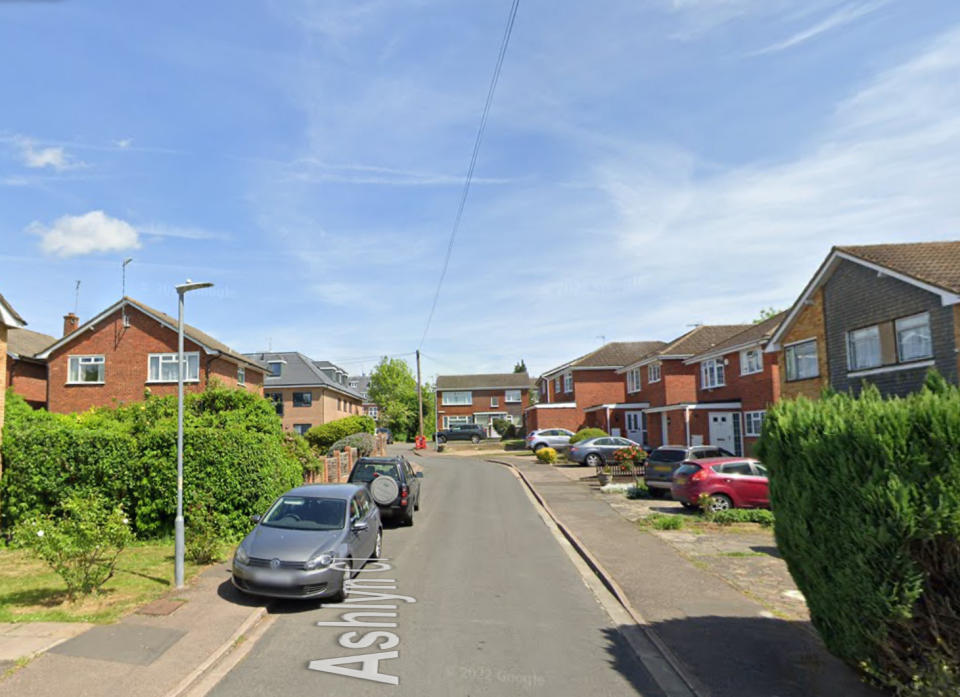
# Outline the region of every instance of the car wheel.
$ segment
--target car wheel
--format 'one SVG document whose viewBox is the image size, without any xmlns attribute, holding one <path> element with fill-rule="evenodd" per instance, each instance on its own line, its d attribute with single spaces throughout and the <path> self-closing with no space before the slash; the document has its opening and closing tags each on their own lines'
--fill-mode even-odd
<svg viewBox="0 0 960 697">
<path fill-rule="evenodd" d="M 415 512 L 420 510 L 420 504 L 421 494 L 418 493 L 418 494 L 414 508 Z"/>
<path fill-rule="evenodd" d="M 377 536 L 373 553 L 371 559 L 379 559 L 382 554 L 382 530 L 378 529 Z"/>
<path fill-rule="evenodd" d="M 600 467 L 603 463 L 602 459 L 597 453 L 591 453 L 586 456 L 585 462 L 588 466 L 595 467 Z"/>
<path fill-rule="evenodd" d="M 686 501 L 681 501 L 681 505 L 686 509 L 692 509 L 696 508 L 696 506 Z"/>
<path fill-rule="evenodd" d="M 446 437 L 442 436 L 438 436 L 437 439 L 438 444 L 445 444 L 447 441 Z"/>
<path fill-rule="evenodd" d="M 478 435 L 474 435 L 472 436 L 471 437 L 471 442 L 476 445 L 480 442 L 480 438 Z"/>
<path fill-rule="evenodd" d="M 414 522 L 414 516 L 413 511 L 408 510 L 404 516 L 403 521 L 406 526 L 413 526 Z"/>
<path fill-rule="evenodd" d="M 344 561 L 345 568 L 342 574 L 340 588 L 332 598 L 333 602 L 342 602 L 346 599 L 347 595 L 345 584 L 351 578 L 352 572 L 352 562 L 348 559 Z"/>
<path fill-rule="evenodd" d="M 544 443 L 538 443 L 533 446 L 533 450 L 535 453 L 542 449 L 546 447 L 549 447 Z"/>
<path fill-rule="evenodd" d="M 709 504 L 708 507 L 710 511 L 715 513 L 733 508 L 733 503 L 729 496 L 722 494 L 715 494 L 710 496 Z"/>
<path fill-rule="evenodd" d="M 653 498 L 663 498 L 667 492 L 665 490 L 653 487 L 648 487 L 648 491 Z"/>
</svg>

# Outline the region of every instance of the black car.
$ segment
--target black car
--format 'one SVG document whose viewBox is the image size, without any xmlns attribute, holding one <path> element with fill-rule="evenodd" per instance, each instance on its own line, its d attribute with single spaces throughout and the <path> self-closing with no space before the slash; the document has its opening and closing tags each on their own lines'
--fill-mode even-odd
<svg viewBox="0 0 960 697">
<path fill-rule="evenodd" d="M 734 454 L 722 448 L 710 445 L 694 446 L 672 445 L 664 445 L 653 451 L 649 456 L 645 464 L 644 475 L 644 481 L 650 494 L 655 497 L 662 497 L 670 493 L 673 473 L 684 461 L 725 456 L 734 456 Z"/>
<path fill-rule="evenodd" d="M 394 443 L 394 438 L 393 440 L 392 432 L 389 428 L 385 427 L 379 427 L 375 430 L 377 434 L 386 434 L 386 442 L 388 445 Z"/>
<path fill-rule="evenodd" d="M 422 496 L 422 472 L 415 472 L 409 462 L 402 456 L 377 458 L 365 457 L 358 459 L 348 477 L 348 483 L 365 485 L 369 488 L 371 496 L 379 508 L 382 517 L 397 517 L 408 526 L 413 524 L 414 511 L 419 510 Z"/>
<path fill-rule="evenodd" d="M 485 429 L 481 426 L 477 424 L 462 424 L 436 432 L 436 440 L 439 445 L 449 440 L 468 440 L 476 444 L 487 437 Z"/>
</svg>

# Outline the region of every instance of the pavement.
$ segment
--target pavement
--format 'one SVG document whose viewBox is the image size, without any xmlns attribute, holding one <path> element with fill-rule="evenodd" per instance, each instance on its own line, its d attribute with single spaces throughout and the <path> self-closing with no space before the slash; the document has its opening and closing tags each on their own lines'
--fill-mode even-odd
<svg viewBox="0 0 960 697">
<path fill-rule="evenodd" d="M 584 482 L 577 481 L 548 465 L 539 464 L 529 458 L 497 458 L 519 470 L 555 517 L 587 550 L 613 582 L 637 617 L 662 641 L 700 694 L 715 697 L 875 697 L 884 694 L 862 683 L 854 671 L 827 652 L 809 623 L 776 619 L 759 604 L 715 576 L 693 565 L 657 536 L 643 531 L 620 515 Z"/>
</svg>

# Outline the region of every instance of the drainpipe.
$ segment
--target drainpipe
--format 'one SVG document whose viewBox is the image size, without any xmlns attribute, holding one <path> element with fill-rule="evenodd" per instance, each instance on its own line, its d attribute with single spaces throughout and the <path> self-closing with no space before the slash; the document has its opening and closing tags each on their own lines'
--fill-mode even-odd
<svg viewBox="0 0 960 697">
<path fill-rule="evenodd" d="M 606 429 L 607 433 L 611 433 L 611 432 L 610 406 L 605 407 L 606 417 Z"/>
<path fill-rule="evenodd" d="M 692 407 L 688 406 L 684 408 L 685 431 L 686 435 L 686 444 L 689 448 L 690 444 L 690 414 Z"/>
</svg>

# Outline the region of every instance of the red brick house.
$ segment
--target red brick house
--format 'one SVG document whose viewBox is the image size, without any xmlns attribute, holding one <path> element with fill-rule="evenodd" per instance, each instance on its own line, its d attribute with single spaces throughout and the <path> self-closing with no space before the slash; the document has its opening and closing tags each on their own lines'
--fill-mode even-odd
<svg viewBox="0 0 960 697">
<path fill-rule="evenodd" d="M 690 444 L 708 444 L 720 446 L 739 455 L 748 455 L 760 434 L 766 409 L 780 398 L 779 368 L 776 354 L 764 353 L 764 348 L 784 317 L 783 312 L 737 334 L 709 349 L 687 360 L 684 364 L 697 368 L 697 404 L 689 413 L 689 430 Z"/>
<path fill-rule="evenodd" d="M 144 400 L 146 394 L 159 395 L 177 394 L 177 319 L 128 297 L 124 298 L 81 325 L 72 312 L 64 317 L 64 336 L 35 356 L 47 364 L 47 407 L 49 411 L 63 413 L 82 411 L 94 406 L 108 406 Z M 261 395 L 266 366 L 241 354 L 194 327 L 184 325 L 184 344 L 186 371 L 185 389 L 193 392 L 202 391 L 214 377 L 227 387 L 239 387 Z"/>
<path fill-rule="evenodd" d="M 531 381 L 526 371 L 519 373 L 461 375 L 438 375 L 436 388 L 437 428 L 444 429 L 458 424 L 473 423 L 482 425 L 487 431 L 488 436 L 494 437 L 498 435 L 492 424 L 495 419 L 502 419 L 522 426 L 524 411 L 530 404 Z"/>
<path fill-rule="evenodd" d="M 615 411 L 622 415 L 632 406 L 641 411 L 643 406 L 627 404 L 624 376 L 618 372 L 624 365 L 635 361 L 663 346 L 663 341 L 638 341 L 634 342 L 611 342 L 594 351 L 544 373 L 538 380 L 539 402 L 526 409 L 526 429 L 563 428 L 575 431 L 588 425 L 604 426 L 608 413 Z"/>
<path fill-rule="evenodd" d="M 1 355 L 7 354 L 8 333 L 15 329 L 24 327 L 27 323 L 1 294 L 0 297 L 0 347 Z M 1 438 L 5 414 L 5 403 L 7 378 L 6 374 L 7 366 L 7 361 L 3 359 L 0 363 L 0 385 L 5 386 L 0 392 L 0 436 Z"/>
<path fill-rule="evenodd" d="M 698 402 L 697 385 L 697 366 L 686 363 L 692 357 L 714 348 L 752 325 L 717 325 L 696 327 L 663 347 L 621 367 L 617 372 L 632 403 L 647 403 L 643 411 L 639 430 L 634 423 L 629 432 L 633 435 L 622 434 L 650 447 L 658 447 L 665 444 L 685 444 L 691 442 L 689 427 L 692 412 L 706 407 Z M 635 437 L 637 430 L 641 431 L 642 438 Z"/>
<path fill-rule="evenodd" d="M 44 361 L 34 356 L 57 340 L 54 337 L 22 328 L 9 329 L 6 353 L 6 386 L 22 397 L 34 408 L 46 408 L 47 392 L 47 368 Z"/>
</svg>

